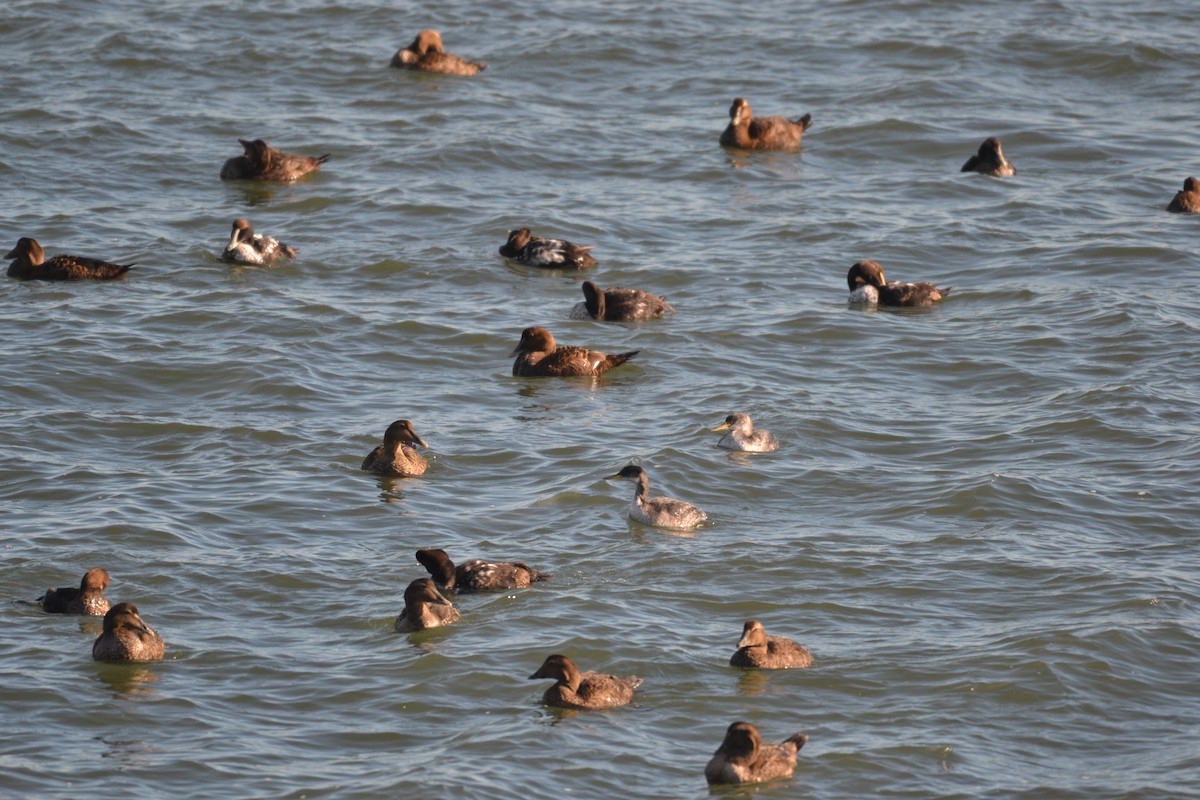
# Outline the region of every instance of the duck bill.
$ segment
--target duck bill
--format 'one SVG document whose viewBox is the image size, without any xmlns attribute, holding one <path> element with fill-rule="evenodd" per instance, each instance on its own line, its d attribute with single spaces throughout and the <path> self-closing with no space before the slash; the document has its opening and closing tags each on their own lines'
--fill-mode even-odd
<svg viewBox="0 0 1200 800">
<path fill-rule="evenodd" d="M 731 424 L 726 422 L 719 425 L 713 428 L 709 429 L 712 432 L 718 432 L 732 428 Z"/>
</svg>

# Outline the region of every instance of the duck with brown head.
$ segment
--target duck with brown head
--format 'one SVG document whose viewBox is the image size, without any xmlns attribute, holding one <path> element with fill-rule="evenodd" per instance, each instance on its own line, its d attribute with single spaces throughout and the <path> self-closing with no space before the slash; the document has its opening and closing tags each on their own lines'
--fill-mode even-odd
<svg viewBox="0 0 1200 800">
<path fill-rule="evenodd" d="M 644 321 L 658 318 L 668 311 L 673 313 L 674 309 L 661 297 L 642 290 L 616 287 L 608 289 L 602 289 L 592 281 L 584 281 L 582 285 L 584 301 L 576 304 L 570 312 L 570 319 L 592 319 L 598 321 Z"/>
<path fill-rule="evenodd" d="M 632 351 L 620 354 L 609 354 L 577 346 L 558 345 L 550 332 L 542 327 L 534 326 L 523 330 L 518 345 L 511 354 L 515 359 L 512 372 L 514 377 L 560 377 L 597 376 L 623 364 L 635 356 L 640 351 Z"/>
<path fill-rule="evenodd" d="M 68 255 L 56 255 L 46 260 L 42 246 L 32 238 L 22 237 L 5 257 L 12 260 L 7 271 L 7 276 L 23 280 L 68 281 L 73 280 L 109 280 L 123 278 L 135 264 L 117 264 L 91 258 Z"/>
<path fill-rule="evenodd" d="M 491 562 L 481 559 L 473 559 L 455 565 L 443 549 L 424 548 L 416 551 L 416 560 L 428 570 L 435 583 L 449 591 L 467 592 L 476 591 L 500 591 L 519 588 L 529 588 L 533 582 L 544 580 L 550 576 L 520 562 Z"/>
<path fill-rule="evenodd" d="M 737 649 L 730 659 L 730 666 L 746 668 L 773 669 L 808 668 L 813 662 L 812 655 L 807 649 L 787 637 L 773 636 L 767 634 L 761 622 L 757 620 L 750 620 L 745 623 L 741 637 L 737 644 Z"/>
<path fill-rule="evenodd" d="M 273 237 L 255 232 L 248 218 L 238 218 L 233 222 L 230 241 L 220 256 L 224 261 L 243 264 L 260 266 L 269 265 L 281 258 L 295 259 L 298 254 L 297 250 Z"/>
<path fill-rule="evenodd" d="M 592 672 L 581 672 L 574 662 L 566 656 L 555 654 L 547 657 L 540 668 L 528 679 L 552 679 L 557 682 L 545 691 L 542 699 L 546 705 L 570 709 L 591 710 L 611 708 L 627 705 L 633 700 L 635 690 L 643 684 L 643 678 L 633 676 L 623 678 Z"/>
<path fill-rule="evenodd" d="M 103 592 L 109 584 L 110 580 L 108 573 L 102 568 L 92 568 L 85 573 L 78 588 L 73 587 L 51 588 L 36 600 L 46 612 L 53 613 L 99 616 L 105 615 L 110 608 L 109 601 L 104 597 Z"/>
<path fill-rule="evenodd" d="M 747 99 L 739 97 L 733 100 L 729 111 L 730 121 L 720 137 L 721 146 L 751 150 L 795 150 L 801 147 L 803 134 L 812 124 L 812 115 L 807 113 L 793 120 L 782 116 L 754 117 Z"/>
<path fill-rule="evenodd" d="M 723 741 L 705 767 L 705 776 L 708 784 L 736 784 L 764 782 L 793 775 L 799 750 L 804 746 L 809 738 L 802 733 L 793 734 L 778 745 L 764 744 L 756 727 L 749 722 L 735 722 L 728 727 Z"/>
<path fill-rule="evenodd" d="M 329 153 L 316 157 L 288 153 L 272 147 L 262 139 L 250 140 L 238 139 L 244 149 L 243 155 L 229 158 L 222 167 L 220 174 L 221 180 L 255 180 L 285 182 L 291 182 L 319 169 L 330 157 Z"/>
<path fill-rule="evenodd" d="M 416 445 L 427 448 L 426 442 L 417 434 L 408 420 L 395 420 L 385 431 L 383 443 L 377 446 L 364 458 L 361 469 L 385 475 L 400 476 L 418 476 L 425 473 L 428 461 L 416 449 Z"/>
<path fill-rule="evenodd" d="M 433 581 L 428 578 L 413 580 L 404 591 L 405 606 L 395 621 L 394 627 L 397 632 L 409 632 L 450 625 L 462 619 L 460 613 L 437 589 Z"/>
<path fill-rule="evenodd" d="M 1167 212 L 1178 213 L 1200 213 L 1200 181 L 1195 177 L 1187 177 L 1184 182 L 1182 191 L 1176 193 L 1172 200 L 1166 208 Z"/>
<path fill-rule="evenodd" d="M 499 248 L 499 253 L 506 258 L 528 266 L 556 269 L 585 269 L 595 266 L 597 261 L 589 252 L 595 248 L 595 245 L 582 246 L 562 239 L 546 238 L 533 235 L 528 227 L 509 231 L 506 243 Z"/>
<path fill-rule="evenodd" d="M 395 52 L 391 62 L 391 66 L 431 73 L 464 76 L 475 76 L 488 66 L 483 62 L 473 61 L 445 52 L 440 34 L 437 30 L 427 29 L 419 32 L 413 42 L 408 47 Z"/>
<path fill-rule="evenodd" d="M 907 283 L 898 281 L 886 282 L 882 265 L 875 261 L 863 260 L 852 265 L 847 275 L 847 282 L 850 290 L 849 303 L 855 303 L 903 307 L 931 306 L 943 300 L 950 292 L 951 288 L 940 288 L 930 282 Z"/>
<path fill-rule="evenodd" d="M 1016 169 L 1003 155 L 1000 140 L 996 137 L 988 137 L 980 146 L 976 155 L 971 156 L 964 164 L 960 172 L 974 172 L 994 176 L 1011 176 L 1016 174 Z"/>
<path fill-rule="evenodd" d="M 94 641 L 92 651 L 93 659 L 99 661 L 149 661 L 162 660 L 166 646 L 161 636 L 144 623 L 135 605 L 123 602 L 111 607 L 105 615 L 102 634 Z"/>
</svg>

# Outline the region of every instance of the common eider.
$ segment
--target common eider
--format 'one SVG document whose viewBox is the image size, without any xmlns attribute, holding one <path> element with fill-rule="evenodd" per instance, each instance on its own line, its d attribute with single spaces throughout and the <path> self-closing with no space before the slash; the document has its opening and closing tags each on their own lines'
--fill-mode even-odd
<svg viewBox="0 0 1200 800">
<path fill-rule="evenodd" d="M 1016 174 L 1016 169 L 1005 157 L 1002 152 L 1000 140 L 996 137 L 988 137 L 980 146 L 977 154 L 970 157 L 961 168 L 961 172 L 974 172 L 994 176 L 1011 176 Z"/>
<path fill-rule="evenodd" d="M 255 232 L 248 218 L 238 218 L 233 222 L 230 240 L 221 255 L 223 261 L 252 265 L 269 265 L 276 260 L 283 257 L 294 259 L 298 255 L 297 250 L 273 237 Z"/>
<path fill-rule="evenodd" d="M 23 280 L 67 281 L 72 280 L 110 280 L 124 277 L 135 264 L 117 264 L 91 258 L 68 255 L 57 255 L 46 260 L 43 249 L 37 241 L 28 237 L 21 237 L 15 247 L 4 257 L 12 260 L 7 271 L 7 276 Z"/>
<path fill-rule="evenodd" d="M 882 265 L 875 261 L 863 260 L 852 265 L 847 275 L 847 281 L 850 291 L 849 302 L 854 303 L 879 304 L 889 306 L 930 306 L 944 299 L 951 290 L 947 288 L 940 288 L 930 282 L 908 283 L 898 281 L 886 282 Z"/>
<path fill-rule="evenodd" d="M 473 76 L 484 70 L 487 65 L 482 62 L 473 61 L 445 52 L 440 34 L 437 30 L 427 29 L 419 32 L 413 42 L 408 47 L 395 52 L 391 62 L 391 66 L 433 73 L 464 76 Z"/>
<path fill-rule="evenodd" d="M 443 549 L 424 548 L 416 551 L 416 560 L 428 570 L 435 583 L 449 591 L 467 592 L 472 591 L 496 591 L 529 587 L 532 582 L 543 580 L 550 576 L 520 562 L 491 562 L 481 559 L 473 559 L 455 565 Z"/>
<path fill-rule="evenodd" d="M 244 149 L 244 155 L 229 158 L 222 167 L 220 177 L 224 180 L 256 180 L 286 182 L 294 181 L 316 170 L 329 159 L 330 153 L 315 157 L 284 152 L 271 146 L 262 139 L 250 140 L 238 139 Z"/>
<path fill-rule="evenodd" d="M 730 666 L 748 668 L 773 669 L 808 668 L 813 662 L 812 655 L 807 649 L 786 637 L 768 635 L 760 621 L 750 620 L 745 623 L 741 637 L 737 644 L 737 649 L 730 659 Z"/>
<path fill-rule="evenodd" d="M 802 733 L 796 733 L 777 745 L 762 743 L 761 736 L 753 724 L 746 722 L 735 722 L 728 727 L 723 741 L 705 767 L 705 776 L 708 784 L 736 784 L 761 782 L 791 776 L 794 771 L 798 752 L 809 738 Z"/>
<path fill-rule="evenodd" d="M 592 672 L 581 672 L 571 659 L 563 655 L 552 655 L 547 657 L 541 666 L 529 679 L 552 679 L 557 682 L 545 691 L 542 699 L 546 705 L 564 708 L 589 710 L 611 708 L 625 705 L 631 702 L 635 691 L 643 683 L 643 679 L 635 676 L 623 678 Z"/>
<path fill-rule="evenodd" d="M 1166 210 L 1173 213 L 1200 213 L 1200 181 L 1195 177 L 1187 177 L 1183 184 L 1183 190 L 1176 193 Z"/>
<path fill-rule="evenodd" d="M 730 121 L 720 137 L 720 144 L 729 147 L 751 150 L 791 150 L 800 148 L 803 134 L 812 124 L 811 114 L 807 113 L 794 120 L 781 116 L 754 117 L 747 99 L 739 97 L 733 100 L 729 111 Z"/>
<path fill-rule="evenodd" d="M 395 621 L 394 627 L 397 632 L 410 632 L 449 625 L 459 621 L 461 617 L 459 612 L 437 589 L 433 581 L 428 578 L 413 580 L 404 591 L 405 606 Z"/>
<path fill-rule="evenodd" d="M 99 661 L 147 661 L 162 660 L 166 646 L 161 636 L 144 623 L 135 605 L 123 601 L 110 608 L 104 617 L 103 633 L 94 641 L 92 651 L 93 659 Z"/>
<path fill-rule="evenodd" d="M 583 281 L 582 289 L 585 300 L 575 305 L 570 312 L 571 319 L 592 319 L 598 321 L 642 321 L 660 318 L 666 311 L 674 312 L 673 307 L 668 304 L 664 298 L 642 290 L 617 287 L 606 289 L 602 289 L 593 281 Z"/>
<path fill-rule="evenodd" d="M 524 227 L 509 232 L 506 243 L 499 248 L 499 253 L 506 258 L 528 266 L 565 269 L 585 269 L 596 265 L 597 261 L 589 252 L 595 248 L 595 245 L 581 246 L 562 239 L 544 238 L 532 235 L 529 229 Z"/>
<path fill-rule="evenodd" d="M 377 446 L 364 458 L 361 469 L 385 475 L 404 476 L 418 476 L 425 473 L 428 461 L 415 448 L 416 444 L 428 448 L 427 444 L 414 430 L 410 421 L 401 419 L 391 423 L 385 432 L 383 443 Z"/>
<path fill-rule="evenodd" d="M 78 588 L 74 587 L 50 588 L 37 600 L 45 612 L 80 615 L 104 616 L 111 606 L 103 594 L 110 581 L 108 573 L 103 568 L 91 568 L 84 574 Z"/>
<path fill-rule="evenodd" d="M 577 346 L 557 345 L 553 336 L 546 328 L 536 326 L 523 329 L 518 345 L 510 355 L 515 356 L 512 372 L 515 377 L 546 377 L 597 376 L 625 363 L 640 351 L 633 351 L 620 354 L 608 354 Z"/>
</svg>

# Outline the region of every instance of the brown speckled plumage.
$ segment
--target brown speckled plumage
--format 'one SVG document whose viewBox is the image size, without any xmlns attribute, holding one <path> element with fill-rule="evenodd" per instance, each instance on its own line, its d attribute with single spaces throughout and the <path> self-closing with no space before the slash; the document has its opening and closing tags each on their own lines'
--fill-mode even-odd
<svg viewBox="0 0 1200 800">
<path fill-rule="evenodd" d="M 364 459 L 361 469 L 386 475 L 409 476 L 418 476 L 424 474 L 428 465 L 426 460 L 414 446 L 428 447 L 424 440 L 417 434 L 408 420 L 396 420 L 386 430 L 383 443 L 372 450 Z"/>
<path fill-rule="evenodd" d="M 1173 213 L 1200 213 L 1200 181 L 1195 177 L 1187 177 L 1184 182 L 1182 191 L 1176 193 L 1166 210 Z"/>
<path fill-rule="evenodd" d="M 144 623 L 136 607 L 130 603 L 120 603 L 111 607 L 105 616 L 101 635 L 94 642 L 92 652 L 95 661 L 150 661 L 163 659 L 165 645 L 161 636 Z"/>
<path fill-rule="evenodd" d="M 545 328 L 535 326 L 525 329 L 517 346 L 511 355 L 516 357 L 512 369 L 513 376 L 528 377 L 596 376 L 625 363 L 640 351 L 635 351 L 619 354 L 608 354 L 576 346 L 557 346 L 552 334 Z"/>
<path fill-rule="evenodd" d="M 994 176 L 1010 176 L 1016 174 L 1016 169 L 1003 155 L 1000 139 L 993 137 L 988 137 L 980 146 L 976 155 L 971 156 L 963 165 L 960 172 L 974 172 Z"/>
<path fill-rule="evenodd" d="M 427 29 L 419 32 L 413 42 L 406 48 L 396 51 L 391 62 L 391 66 L 433 73 L 463 76 L 473 76 L 486 69 L 486 63 L 473 61 L 445 52 L 439 31 Z"/>
<path fill-rule="evenodd" d="M 745 722 L 735 722 L 728 727 L 723 741 L 705 767 L 705 777 L 709 784 L 727 784 L 756 783 L 791 776 L 794 771 L 798 752 L 807 741 L 808 737 L 798 732 L 778 745 L 762 743 L 761 736 L 753 724 Z"/>
<path fill-rule="evenodd" d="M 898 281 L 886 282 L 882 265 L 875 261 L 863 260 L 852 265 L 847 275 L 847 282 L 851 293 L 850 302 L 875 303 L 888 306 L 929 306 L 941 301 L 950 293 L 951 288 L 939 288 L 935 284 L 926 282 L 908 283 Z"/>
<path fill-rule="evenodd" d="M 413 580 L 404 591 L 405 606 L 395 622 L 395 631 L 400 632 L 410 632 L 453 624 L 461 619 L 460 613 L 437 589 L 433 581 L 428 578 Z"/>
<path fill-rule="evenodd" d="M 101 616 L 105 615 L 110 608 L 109 601 L 104 597 L 103 592 L 109 584 L 110 580 L 108 573 L 100 568 L 92 568 L 85 573 L 78 587 L 49 588 L 38 600 L 45 612 L 54 613 Z"/>
<path fill-rule="evenodd" d="M 737 644 L 738 648 L 729 661 L 731 666 L 747 668 L 773 669 L 808 668 L 813 662 L 812 655 L 807 649 L 788 638 L 768 635 L 759 620 L 750 620 L 745 623 L 741 638 Z"/>
<path fill-rule="evenodd" d="M 803 134 L 812 124 L 811 113 L 793 120 L 782 116 L 754 117 L 748 101 L 740 97 L 733 100 L 729 111 L 730 121 L 720 137 L 720 144 L 727 147 L 758 150 L 784 150 L 797 149 L 801 146 Z"/>
<path fill-rule="evenodd" d="M 229 158 L 222 167 L 220 177 L 224 180 L 258 180 L 284 182 L 294 181 L 316 170 L 329 159 L 330 153 L 315 157 L 284 152 L 271 146 L 262 139 L 250 140 L 238 139 L 244 149 L 244 155 Z"/>
<path fill-rule="evenodd" d="M 582 289 L 585 300 L 573 307 L 570 316 L 574 319 L 592 319 L 598 321 L 641 321 L 659 318 L 666 312 L 674 310 L 664 298 L 642 290 L 617 287 L 606 289 L 602 289 L 592 281 L 583 281 Z"/>
<path fill-rule="evenodd" d="M 643 679 L 633 676 L 624 678 L 591 672 L 582 673 L 571 659 L 562 655 L 550 655 L 529 679 L 553 679 L 557 682 L 543 693 L 543 701 L 546 705 L 574 709 L 601 709 L 622 706 L 631 702 L 636 689 L 643 683 Z"/>
<path fill-rule="evenodd" d="M 455 565 L 443 549 L 424 548 L 416 551 L 416 560 L 428 570 L 436 584 L 448 590 L 461 592 L 480 591 L 496 591 L 529 587 L 533 582 L 543 580 L 550 576 L 520 562 L 491 562 L 481 559 L 474 559 Z"/>
<path fill-rule="evenodd" d="M 135 265 L 131 264 L 117 264 L 91 258 L 66 255 L 58 255 L 46 260 L 42 247 L 36 240 L 23 236 L 5 257 L 12 260 L 7 271 L 7 276 L 24 280 L 66 281 L 71 280 L 108 280 L 122 278 Z"/>
<path fill-rule="evenodd" d="M 579 245 L 562 239 L 546 238 L 533 235 L 529 229 L 524 227 L 509 232 L 506 243 L 499 248 L 499 253 L 504 257 L 529 266 L 557 269 L 586 269 L 596 265 L 598 261 L 589 253 L 596 247 L 592 245 Z"/>
</svg>

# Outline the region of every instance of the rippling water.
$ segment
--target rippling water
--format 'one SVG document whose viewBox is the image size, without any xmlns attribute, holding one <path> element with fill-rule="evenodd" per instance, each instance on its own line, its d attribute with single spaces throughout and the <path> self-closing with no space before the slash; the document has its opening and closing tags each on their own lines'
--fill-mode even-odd
<svg viewBox="0 0 1200 800">
<path fill-rule="evenodd" d="M 143 667 L 95 665 L 88 650 L 99 620 L 55 618 L 14 602 L 0 647 L 0 786 L 5 794 L 292 797 L 466 796 L 707 797 L 701 769 L 731 720 L 748 719 L 775 741 L 801 728 L 811 735 L 795 779 L 762 789 L 764 797 L 1151 797 L 1200 795 L 1197 578 L 1197 219 L 1162 211 L 1196 163 L 1194 5 L 1188 2 L 693 4 L 454 1 L 422 8 L 289 0 L 228 11 L 226 3 L 16 3 L 0 22 L 5 249 L 31 235 L 47 249 L 139 263 L 119 284 L 3 283 L 0 443 L 4 594 L 17 601 L 106 566 L 112 599 L 134 601 L 168 641 L 167 661 Z M 555 575 L 531 591 L 460 598 L 461 625 L 407 637 L 391 631 L 421 546 L 443 546 L 454 557 L 520 558 Z M 597 245 L 594 281 L 666 293 L 678 314 L 635 326 L 569 321 L 581 277 L 507 266 L 495 250 L 517 226 Z M 580 716 L 541 708 L 542 683 L 525 680 L 549 652 L 567 652 L 585 667 L 646 678 L 637 707 Z M 508 353 L 529 324 L 547 325 L 562 341 L 642 354 L 598 382 L 513 380 Z M 743 94 L 760 114 L 814 114 L 803 154 L 736 154 L 716 146 L 731 98 Z M 954 286 L 946 304 L 908 314 L 847 308 L 844 274 L 859 258 L 881 260 L 890 276 Z M 248 187 L 216 179 L 241 136 L 332 158 L 321 173 L 294 186 Z M 625 518 L 632 487 L 602 479 L 635 458 L 649 470 L 655 491 L 701 504 L 711 521 L 690 537 L 643 528 Z M 818 661 L 807 671 L 746 675 L 725 665 L 747 617 L 809 646 Z M 434 454 L 424 478 L 390 481 L 359 472 L 359 461 L 396 417 L 411 418 Z M 411 75 L 387 67 L 392 52 L 432 25 L 450 50 L 491 64 L 477 80 Z M 217 258 L 235 216 L 300 248 L 300 260 L 275 269 L 230 269 Z M 777 454 L 741 457 L 718 450 L 707 427 L 742 409 L 785 441 Z M 1002 181 L 957 171 L 986 135 L 999 135 L 1020 174 Z"/>
</svg>

